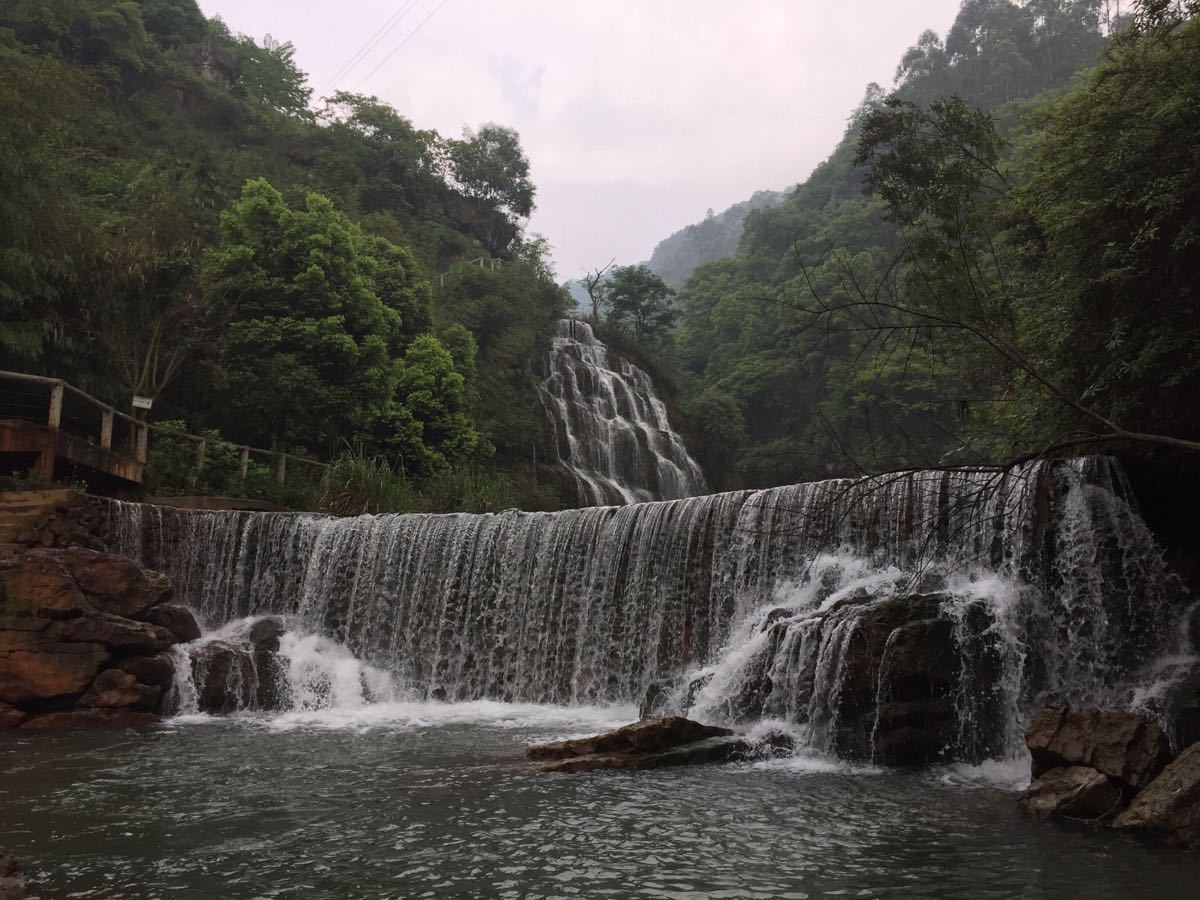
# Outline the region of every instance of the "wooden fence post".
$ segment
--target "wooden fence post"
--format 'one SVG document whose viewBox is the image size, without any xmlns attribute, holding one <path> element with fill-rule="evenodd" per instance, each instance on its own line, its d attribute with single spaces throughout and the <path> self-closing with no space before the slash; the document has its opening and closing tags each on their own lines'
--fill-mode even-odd
<svg viewBox="0 0 1200 900">
<path fill-rule="evenodd" d="M 201 439 L 196 446 L 195 472 L 198 477 L 204 469 L 207 444 L 207 440 Z"/>
<path fill-rule="evenodd" d="M 47 424 L 51 429 L 58 429 L 61 424 L 64 393 L 65 388 L 64 383 L 60 381 L 54 384 L 51 391 Z"/>
<path fill-rule="evenodd" d="M 276 469 L 276 480 L 281 484 L 285 482 L 286 472 L 286 462 L 287 454 L 281 452 L 277 454 Z"/>
<path fill-rule="evenodd" d="M 100 438 L 100 448 L 103 450 L 111 450 L 112 446 L 112 442 L 114 419 L 114 413 L 112 409 L 107 409 L 102 412 L 102 416 Z"/>
<path fill-rule="evenodd" d="M 249 454 L 249 446 L 242 446 L 239 452 L 239 468 L 240 480 L 244 482 L 248 474 Z"/>
<path fill-rule="evenodd" d="M 148 438 L 149 430 L 148 425 L 144 422 L 137 422 L 135 426 L 136 438 L 135 456 L 137 461 L 142 463 L 146 463 L 148 456 Z"/>
</svg>

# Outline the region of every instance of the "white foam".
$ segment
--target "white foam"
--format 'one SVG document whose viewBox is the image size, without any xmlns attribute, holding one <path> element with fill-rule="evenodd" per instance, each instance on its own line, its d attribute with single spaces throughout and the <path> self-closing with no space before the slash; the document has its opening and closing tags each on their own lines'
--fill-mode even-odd
<svg viewBox="0 0 1200 900">
<path fill-rule="evenodd" d="M 998 759 L 986 760 L 978 764 L 958 764 L 932 771 L 932 776 L 944 784 L 956 787 L 993 788 L 1015 792 L 1024 790 L 1030 784 L 1030 766 L 1028 758 L 1015 756 Z"/>
</svg>

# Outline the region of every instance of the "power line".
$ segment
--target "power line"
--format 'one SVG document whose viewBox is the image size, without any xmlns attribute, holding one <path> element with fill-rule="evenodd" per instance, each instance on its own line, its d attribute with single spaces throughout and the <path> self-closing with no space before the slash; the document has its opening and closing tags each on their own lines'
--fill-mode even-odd
<svg viewBox="0 0 1200 900">
<path fill-rule="evenodd" d="M 442 2 L 419 24 L 405 37 L 403 41 L 386 56 L 355 88 L 357 90 L 377 72 L 402 48 L 450 1 L 448 0 L 442 0 Z"/>
<path fill-rule="evenodd" d="M 355 53 L 338 70 L 334 75 L 330 77 L 318 93 L 323 93 L 340 79 L 350 74 L 387 35 L 391 33 L 414 7 L 419 4 L 420 0 L 406 0 Z"/>
</svg>

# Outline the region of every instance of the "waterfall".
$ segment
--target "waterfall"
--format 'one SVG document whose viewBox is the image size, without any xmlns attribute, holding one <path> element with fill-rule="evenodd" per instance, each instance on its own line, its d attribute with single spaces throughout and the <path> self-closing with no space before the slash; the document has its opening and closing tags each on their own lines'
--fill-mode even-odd
<svg viewBox="0 0 1200 900">
<path fill-rule="evenodd" d="M 1174 652 L 1186 598 L 1140 518 L 1118 465 L 1105 458 L 1031 463 L 1006 473 L 977 469 L 909 473 L 552 513 L 412 514 L 336 518 L 305 514 L 191 511 L 111 502 L 109 545 L 171 575 L 178 601 L 193 607 L 209 629 L 250 616 L 287 615 L 305 632 L 332 640 L 415 696 L 570 704 L 627 703 L 644 699 L 720 722 L 778 719 L 794 724 L 813 748 L 854 756 L 906 760 L 896 738 L 917 721 L 938 756 L 980 759 L 1010 750 L 1030 712 L 1049 701 L 1126 707 L 1143 693 L 1156 659 Z"/>
<path fill-rule="evenodd" d="M 666 408 L 650 376 L 639 367 L 612 352 L 596 338 L 589 324 L 577 320 L 561 319 L 544 360 L 545 377 L 538 389 L 553 437 L 557 460 L 574 479 L 580 506 L 620 504 L 661 499 L 676 499 L 705 493 L 707 489 L 701 469 L 688 452 L 680 435 L 671 428 Z"/>
</svg>

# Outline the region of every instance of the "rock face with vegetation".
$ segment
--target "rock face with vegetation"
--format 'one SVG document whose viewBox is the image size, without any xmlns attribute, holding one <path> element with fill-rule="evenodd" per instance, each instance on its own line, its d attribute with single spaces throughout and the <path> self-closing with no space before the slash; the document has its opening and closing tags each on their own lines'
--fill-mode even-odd
<svg viewBox="0 0 1200 900">
<path fill-rule="evenodd" d="M 1110 825 L 1121 830 L 1143 833 L 1175 845 L 1200 848 L 1200 743 L 1194 743 L 1173 759 L 1166 735 L 1158 725 L 1134 713 L 1118 711 L 1074 710 L 1057 706 L 1044 710 L 1026 730 L 1026 743 L 1031 753 L 1033 782 L 1020 799 L 1021 807 L 1041 818 L 1060 817 Z"/>
<path fill-rule="evenodd" d="M 160 617 L 170 589 L 165 576 L 145 570 L 125 557 L 78 548 L 62 550 L 33 549 L 0 565 L 0 727 L 36 730 L 77 727 L 120 727 L 154 722 L 173 677 L 173 664 L 165 651 L 196 628 L 185 609 L 174 608 L 167 617 L 175 631 L 151 621 Z"/>
</svg>

